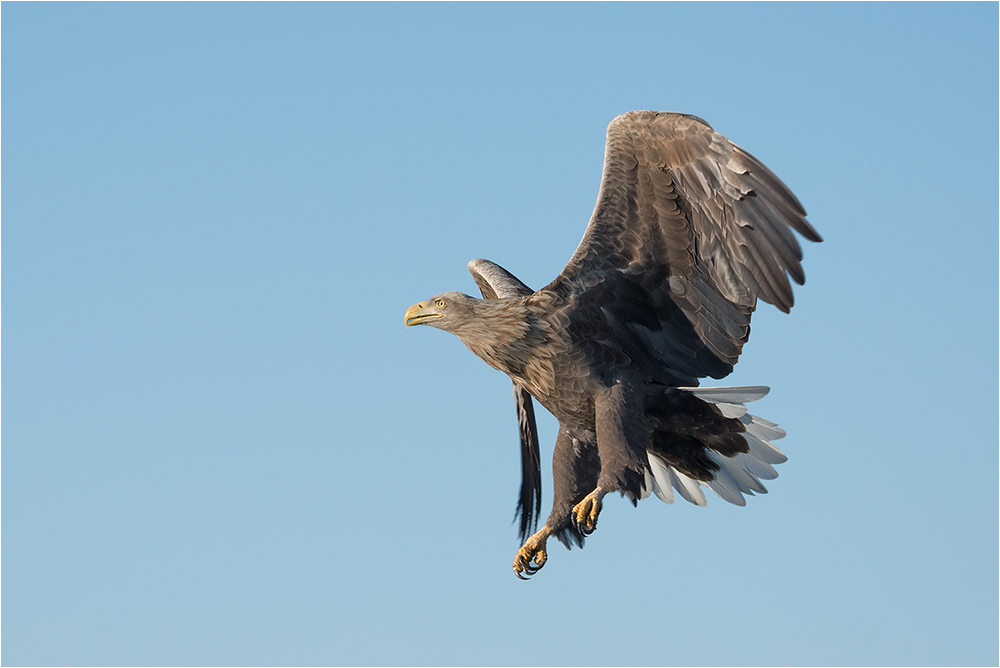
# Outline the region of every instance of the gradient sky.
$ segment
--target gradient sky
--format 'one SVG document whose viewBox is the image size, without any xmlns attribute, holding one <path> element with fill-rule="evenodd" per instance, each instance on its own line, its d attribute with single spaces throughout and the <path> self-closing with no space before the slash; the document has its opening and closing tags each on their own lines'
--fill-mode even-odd
<svg viewBox="0 0 1000 668">
<path fill-rule="evenodd" d="M 998 663 L 998 4 L 969 4 L 26 4 L 2 4 L 2 346 L 2 660 L 4 664 L 632 664 L 984 664 Z M 512 575 L 519 466 L 511 384 L 443 331 L 402 327 L 405 307 L 447 289 L 477 294 L 464 263 L 477 256 L 493 259 L 536 288 L 557 276 L 579 242 L 597 196 L 607 122 L 624 111 L 645 108 L 695 113 L 771 167 L 797 193 L 826 242 L 805 247 L 806 283 L 788 317 L 762 304 L 743 360 L 724 385 L 767 384 L 774 389 L 754 410 L 789 430 L 781 446 L 790 457 L 767 494 L 738 509 L 711 495 L 707 508 L 608 498 L 598 531 L 581 552 L 553 544 L 548 566 L 528 584 Z M 546 513 L 554 419 L 541 417 Z"/>
</svg>

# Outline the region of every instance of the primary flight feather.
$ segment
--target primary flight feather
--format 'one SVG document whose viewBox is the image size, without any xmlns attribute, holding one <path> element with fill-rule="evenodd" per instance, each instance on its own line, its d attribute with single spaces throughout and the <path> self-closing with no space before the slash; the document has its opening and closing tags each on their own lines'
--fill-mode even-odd
<svg viewBox="0 0 1000 668">
<path fill-rule="evenodd" d="M 704 486 L 731 503 L 745 505 L 744 495 L 767 492 L 761 481 L 777 477 L 773 466 L 786 460 L 773 442 L 786 434 L 771 422 L 749 415 L 744 404 L 766 395 L 766 387 L 697 388 L 699 377 L 723 378 L 732 371 L 748 338 L 758 297 L 787 313 L 794 303 L 789 278 L 803 285 L 802 251 L 792 229 L 811 241 L 821 241 L 798 200 L 768 168 L 695 116 L 639 110 L 616 117 L 608 127 L 603 177 L 596 207 L 581 243 L 561 274 L 549 285 L 535 292 L 500 266 L 486 260 L 473 260 L 468 265 L 484 299 L 449 291 L 407 309 L 405 325 L 426 324 L 456 334 L 472 352 L 513 379 L 521 435 L 522 483 L 519 505 L 522 545 L 513 566 L 522 579 L 537 572 L 547 561 L 546 541 L 553 535 L 569 548 L 594 532 L 604 496 L 616 490 L 635 502 L 652 494 L 672 504 L 675 492 L 691 503 L 705 505 Z M 554 500 L 552 510 L 542 529 L 529 536 L 540 512 L 540 468 L 532 396 L 560 421 L 553 459 Z"/>
</svg>

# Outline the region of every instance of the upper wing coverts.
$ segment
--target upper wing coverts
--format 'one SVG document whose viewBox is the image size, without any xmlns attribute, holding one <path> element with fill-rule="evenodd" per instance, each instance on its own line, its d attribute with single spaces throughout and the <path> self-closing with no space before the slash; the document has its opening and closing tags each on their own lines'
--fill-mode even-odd
<svg viewBox="0 0 1000 668">
<path fill-rule="evenodd" d="M 802 251 L 791 229 L 816 242 L 822 239 L 805 219 L 805 211 L 790 190 L 765 166 L 696 117 L 681 114 L 641 111 L 621 115 L 609 124 L 602 183 L 595 211 L 579 248 L 552 287 L 561 284 L 575 292 L 589 289 L 603 282 L 611 270 L 625 273 L 645 289 L 664 325 L 679 306 L 702 342 L 718 359 L 729 365 L 735 364 L 748 337 L 750 318 L 759 297 L 787 312 L 794 303 L 788 276 L 801 285 L 805 278 L 801 267 Z M 644 325 L 641 331 L 653 350 L 675 342 L 655 340 L 661 333 Z M 695 370 L 698 375 L 718 375 L 707 368 Z"/>
</svg>

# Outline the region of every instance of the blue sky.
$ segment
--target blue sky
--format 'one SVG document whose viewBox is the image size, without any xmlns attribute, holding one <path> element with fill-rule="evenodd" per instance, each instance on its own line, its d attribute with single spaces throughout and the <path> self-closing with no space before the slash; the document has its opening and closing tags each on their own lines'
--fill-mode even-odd
<svg viewBox="0 0 1000 668">
<path fill-rule="evenodd" d="M 2 659 L 4 664 L 683 664 L 991 664 L 998 663 L 997 4 L 376 4 L 2 4 L 3 182 Z M 707 508 L 608 499 L 598 531 L 581 552 L 553 548 L 548 566 L 528 584 L 512 576 L 519 449 L 509 382 L 445 333 L 401 324 L 406 306 L 448 289 L 476 293 L 464 263 L 489 257 L 537 288 L 557 275 L 579 242 L 597 196 L 606 124 L 620 112 L 645 108 L 695 113 L 771 167 L 797 194 L 826 243 L 805 247 L 807 281 L 788 317 L 763 304 L 741 363 L 724 384 L 768 384 L 774 389 L 754 411 L 787 427 L 786 462 L 767 494 L 738 509 L 712 497 Z M 541 418 L 547 513 L 553 419 Z"/>
</svg>

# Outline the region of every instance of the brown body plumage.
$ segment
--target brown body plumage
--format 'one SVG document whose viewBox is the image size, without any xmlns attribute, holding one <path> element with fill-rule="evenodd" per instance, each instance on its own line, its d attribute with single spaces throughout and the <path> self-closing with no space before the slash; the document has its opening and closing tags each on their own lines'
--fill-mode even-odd
<svg viewBox="0 0 1000 668">
<path fill-rule="evenodd" d="M 460 293 L 445 293 L 408 309 L 406 324 L 428 324 L 454 333 L 479 357 L 514 380 L 522 439 L 521 538 L 525 537 L 539 506 L 538 447 L 531 402 L 533 396 L 560 421 L 553 463 L 554 507 L 544 527 L 525 541 L 513 566 L 518 576 L 532 575 L 547 561 L 546 539 L 553 535 L 566 544 L 582 545 L 584 536 L 594 530 L 604 495 L 616 490 L 636 501 L 652 493 L 671 503 L 674 491 L 691 502 L 704 504 L 701 484 L 733 503 L 744 504 L 743 494 L 766 492 L 760 480 L 777 476 L 772 466 L 785 458 L 770 441 L 785 435 L 774 424 L 748 415 L 742 404 L 764 395 L 766 388 L 695 388 L 700 377 L 722 378 L 731 372 L 749 335 L 750 318 L 758 297 L 787 312 L 794 303 L 787 275 L 802 284 L 801 251 L 791 229 L 814 241 L 821 241 L 796 198 L 768 169 L 696 117 L 658 112 L 632 112 L 616 118 L 609 126 L 603 179 L 595 211 L 580 246 L 559 277 L 535 293 L 503 268 L 481 259 L 468 266 L 483 294 L 482 301 Z"/>
</svg>

